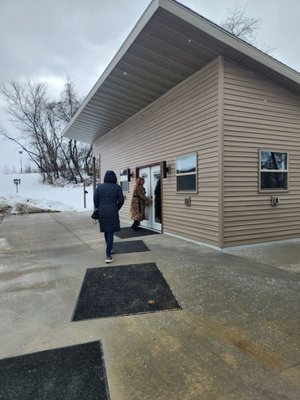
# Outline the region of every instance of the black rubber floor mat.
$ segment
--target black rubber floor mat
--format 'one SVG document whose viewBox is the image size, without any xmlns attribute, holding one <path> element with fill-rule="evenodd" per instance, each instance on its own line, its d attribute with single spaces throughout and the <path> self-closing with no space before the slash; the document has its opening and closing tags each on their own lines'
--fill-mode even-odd
<svg viewBox="0 0 300 400">
<path fill-rule="evenodd" d="M 89 319 L 152 312 L 169 309 L 179 309 L 181 308 L 166 281 L 155 263 L 146 263 L 144 264 L 137 264 L 88 269 L 85 276 L 72 320 L 77 321 Z"/>
<path fill-rule="evenodd" d="M 137 252 L 141 252 L 150 251 L 150 250 L 145 243 L 141 240 L 137 240 L 135 241 L 115 242 L 114 241 L 113 250 L 114 254 L 130 253 Z"/>
<path fill-rule="evenodd" d="M 115 236 L 116 236 L 122 239 L 133 238 L 143 236 L 151 235 L 156 234 L 160 234 L 160 232 L 153 231 L 145 228 L 139 228 L 138 231 L 134 231 L 131 227 L 127 227 L 123 228 L 120 228 L 122 229 L 118 232 L 115 232 Z"/>
<path fill-rule="evenodd" d="M 88 343 L 39 352 L 0 360 L 0 398 L 4 400 L 33 400 L 37 399 L 50 400 L 60 399 L 69 400 L 109 400 L 109 395 L 106 378 L 101 342 L 97 341 Z"/>
</svg>

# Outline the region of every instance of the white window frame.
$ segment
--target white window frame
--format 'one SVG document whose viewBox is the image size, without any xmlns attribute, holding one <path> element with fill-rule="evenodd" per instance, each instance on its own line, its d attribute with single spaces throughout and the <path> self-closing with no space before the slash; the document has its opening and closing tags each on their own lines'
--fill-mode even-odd
<svg viewBox="0 0 300 400">
<path fill-rule="evenodd" d="M 198 188 L 197 187 L 197 178 L 198 164 L 197 153 L 189 153 L 191 154 L 186 154 L 179 156 L 177 156 L 175 162 L 176 182 L 176 193 L 197 193 Z M 190 157 L 191 156 L 195 156 L 195 172 L 181 173 L 177 173 L 177 162 L 178 160 L 186 157 Z M 195 189 L 191 190 L 178 190 L 177 183 L 177 177 L 183 176 L 187 176 L 188 175 L 195 175 Z"/>
<path fill-rule="evenodd" d="M 273 192 L 278 192 L 282 193 L 283 192 L 287 192 L 289 189 L 289 154 L 287 151 L 264 149 L 259 149 L 259 188 L 258 188 L 260 193 Z M 269 152 L 286 154 L 286 169 L 281 170 L 261 169 L 261 160 L 262 152 Z M 270 188 L 264 189 L 266 188 L 261 189 L 261 174 L 262 172 L 266 173 L 270 172 L 271 173 L 286 173 L 287 179 L 287 187 L 283 189 L 279 188 Z"/>
<path fill-rule="evenodd" d="M 122 189 L 122 190 L 124 193 L 128 193 L 129 191 L 129 184 L 128 180 L 127 169 L 124 169 L 120 171 L 120 185 Z M 127 189 L 124 189 L 123 185 L 124 183 L 126 187 L 127 185 Z"/>
</svg>

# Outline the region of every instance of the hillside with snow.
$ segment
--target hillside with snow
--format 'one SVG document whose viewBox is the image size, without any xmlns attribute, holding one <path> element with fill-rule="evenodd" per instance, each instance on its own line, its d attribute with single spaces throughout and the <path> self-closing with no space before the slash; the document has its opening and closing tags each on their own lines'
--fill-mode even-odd
<svg viewBox="0 0 300 400">
<path fill-rule="evenodd" d="M 75 185 L 71 184 L 61 187 L 45 184 L 42 183 L 40 174 L 35 173 L 33 174 L 24 174 L 0 175 L 0 205 L 7 205 L 11 207 L 9 213 L 14 214 L 20 212 L 20 204 L 51 211 L 87 211 L 93 209 L 93 190 L 92 186 L 86 187 L 87 192 L 86 197 L 86 208 L 84 208 L 84 190 L 82 184 Z M 17 187 L 14 183 L 14 179 L 20 179 L 21 182 Z"/>
</svg>

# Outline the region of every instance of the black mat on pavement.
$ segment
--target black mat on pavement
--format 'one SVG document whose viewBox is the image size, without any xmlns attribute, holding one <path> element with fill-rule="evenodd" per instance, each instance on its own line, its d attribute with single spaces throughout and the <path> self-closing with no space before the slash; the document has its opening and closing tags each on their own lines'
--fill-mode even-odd
<svg viewBox="0 0 300 400">
<path fill-rule="evenodd" d="M 113 250 L 114 254 L 130 253 L 137 252 L 141 252 L 150 251 L 150 250 L 145 243 L 141 240 L 137 240 L 135 241 L 115 242 L 114 241 Z"/>
<path fill-rule="evenodd" d="M 161 310 L 181 308 L 160 271 L 155 263 L 147 263 L 143 264 L 137 264 L 87 269 L 75 310 L 72 320 L 77 321 L 89 319 L 151 312 Z"/>
<path fill-rule="evenodd" d="M 72 400 L 109 400 L 109 394 L 107 386 L 105 370 L 101 346 L 101 342 L 98 341 L 34 353 L 0 360 L 0 398 L 4 400 Z"/>
<path fill-rule="evenodd" d="M 156 234 L 160 234 L 160 232 L 156 232 L 145 228 L 139 228 L 138 231 L 134 231 L 131 227 L 126 227 L 124 228 L 120 228 L 122 229 L 118 232 L 115 232 L 115 236 L 116 236 L 122 239 L 133 238 L 143 236 L 151 235 Z"/>
</svg>

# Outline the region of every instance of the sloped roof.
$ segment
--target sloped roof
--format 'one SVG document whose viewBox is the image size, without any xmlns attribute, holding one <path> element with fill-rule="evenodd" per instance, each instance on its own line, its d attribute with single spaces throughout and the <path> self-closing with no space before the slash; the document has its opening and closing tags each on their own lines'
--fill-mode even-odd
<svg viewBox="0 0 300 400">
<path fill-rule="evenodd" d="M 237 38 L 222 28 L 184 6 L 173 0 L 153 0 L 105 71 L 90 92 L 77 112 L 64 131 L 64 136 L 86 143 L 92 143 L 161 96 L 173 87 L 200 69 L 218 56 L 222 55 L 252 70 L 259 75 L 295 93 L 300 95 L 300 74 L 287 66 L 252 46 L 244 41 Z"/>
</svg>

